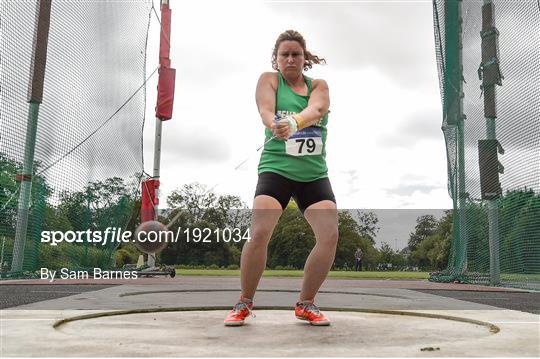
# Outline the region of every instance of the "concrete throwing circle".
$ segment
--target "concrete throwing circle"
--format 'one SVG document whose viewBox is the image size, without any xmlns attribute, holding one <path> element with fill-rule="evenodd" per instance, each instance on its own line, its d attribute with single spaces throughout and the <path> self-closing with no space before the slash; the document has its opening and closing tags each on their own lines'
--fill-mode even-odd
<svg viewBox="0 0 540 359">
<path fill-rule="evenodd" d="M 397 356 L 416 355 L 423 351 L 436 351 L 441 354 L 459 344 L 483 339 L 498 332 L 499 328 L 492 324 L 465 318 L 423 313 L 342 308 L 322 308 L 333 324 L 328 327 L 315 327 L 295 318 L 291 308 L 281 307 L 259 307 L 255 309 L 256 318 L 248 317 L 245 326 L 239 327 L 225 327 L 222 322 L 230 307 L 190 308 L 179 307 L 175 308 L 159 308 L 97 313 L 68 318 L 56 322 L 54 326 L 58 331 L 73 338 L 78 338 L 76 342 L 65 340 L 62 344 L 67 351 L 72 344 L 79 355 L 92 356 L 97 346 L 107 348 L 106 356 L 139 356 L 143 354 L 151 356 L 209 356 L 213 357 L 228 356 Z"/>
</svg>

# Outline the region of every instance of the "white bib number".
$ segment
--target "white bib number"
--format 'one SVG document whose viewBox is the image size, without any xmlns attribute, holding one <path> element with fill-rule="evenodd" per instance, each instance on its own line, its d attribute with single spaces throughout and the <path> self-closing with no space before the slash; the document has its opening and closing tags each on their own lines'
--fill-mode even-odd
<svg viewBox="0 0 540 359">
<path fill-rule="evenodd" d="M 286 153 L 293 156 L 319 155 L 322 153 L 322 149 L 323 145 L 321 137 L 299 137 L 295 138 L 291 138 L 286 141 Z"/>
</svg>

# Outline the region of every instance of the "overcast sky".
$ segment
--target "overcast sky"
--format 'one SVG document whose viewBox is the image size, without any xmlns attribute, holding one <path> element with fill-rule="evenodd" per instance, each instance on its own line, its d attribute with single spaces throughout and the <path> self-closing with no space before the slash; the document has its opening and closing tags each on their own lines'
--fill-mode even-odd
<svg viewBox="0 0 540 359">
<path fill-rule="evenodd" d="M 220 2 L 216 1 L 188 2 L 171 1 L 172 21 L 171 52 L 172 66 L 177 69 L 174 118 L 163 125 L 163 142 L 161 168 L 161 192 L 162 204 L 170 192 L 184 184 L 196 181 L 215 188 L 215 192 L 238 195 L 251 206 L 257 179 L 257 164 L 261 152 L 254 152 L 264 141 L 264 128 L 259 118 L 254 99 L 255 88 L 260 72 L 271 71 L 270 56 L 276 37 L 286 29 L 295 29 L 304 35 L 309 50 L 327 60 L 327 66 L 317 66 L 305 73 L 311 77 L 324 79 L 329 83 L 331 104 L 328 129 L 327 156 L 330 177 L 339 208 L 451 208 L 451 202 L 447 190 L 446 152 L 441 127 L 442 115 L 435 57 L 431 1 L 265 2 Z M 148 115 L 145 131 L 145 170 L 152 174 L 153 154 L 155 86 L 150 83 L 148 95 Z M 151 45 L 148 54 L 149 70 L 157 65 L 157 54 Z M 151 37 L 157 46 L 157 21 L 153 19 Z M 251 158 L 237 171 L 232 170 L 247 157 Z"/>
</svg>

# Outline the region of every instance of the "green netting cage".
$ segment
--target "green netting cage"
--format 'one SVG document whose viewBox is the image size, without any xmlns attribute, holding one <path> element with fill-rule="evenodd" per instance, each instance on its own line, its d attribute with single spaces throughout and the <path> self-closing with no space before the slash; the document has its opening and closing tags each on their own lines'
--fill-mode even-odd
<svg viewBox="0 0 540 359">
<path fill-rule="evenodd" d="M 433 5 L 434 33 L 443 110 L 442 128 L 446 142 L 448 170 L 448 187 L 454 208 L 453 238 L 448 267 L 443 271 L 431 274 L 430 281 L 454 281 L 535 289 L 540 289 L 540 18 L 540 3 L 536 0 L 511 1 L 503 0 L 473 0 L 469 1 L 451 0 L 434 0 Z"/>
<path fill-rule="evenodd" d="M 113 227 L 126 229 L 136 212 L 139 185 L 143 172 L 142 132 L 145 116 L 146 50 L 152 3 L 148 0 L 103 0 L 81 1 L 54 0 L 18 1 L 0 1 L 0 273 L 3 278 L 32 274 L 40 267 L 77 269 L 94 267 L 111 268 L 115 266 L 114 255 L 118 242 L 103 246 L 90 243 L 65 243 L 54 246 L 40 242 L 40 233 L 45 230 L 66 231 L 88 230 L 95 231 Z"/>
</svg>

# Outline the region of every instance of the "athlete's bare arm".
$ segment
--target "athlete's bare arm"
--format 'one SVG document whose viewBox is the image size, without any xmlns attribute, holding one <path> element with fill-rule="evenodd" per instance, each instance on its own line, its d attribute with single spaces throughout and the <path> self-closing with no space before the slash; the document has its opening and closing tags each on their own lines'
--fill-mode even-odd
<svg viewBox="0 0 540 359">
<path fill-rule="evenodd" d="M 272 129 L 274 124 L 276 100 L 277 82 L 277 73 L 265 72 L 260 77 L 257 84 L 256 93 L 256 103 L 263 123 L 267 128 Z"/>
<path fill-rule="evenodd" d="M 289 129 L 288 125 L 284 123 L 275 124 L 275 117 L 276 95 L 278 84 L 277 73 L 273 72 L 265 72 L 260 77 L 257 85 L 256 94 L 256 101 L 259 112 L 264 125 L 272 131 L 274 136 L 284 139 L 288 138 Z"/>
<path fill-rule="evenodd" d="M 308 105 L 299 115 L 303 118 L 304 122 L 302 128 L 308 127 L 317 123 L 328 111 L 330 103 L 329 94 L 329 89 L 327 84 L 325 80 L 320 79 L 311 81 L 313 86 Z"/>
</svg>

